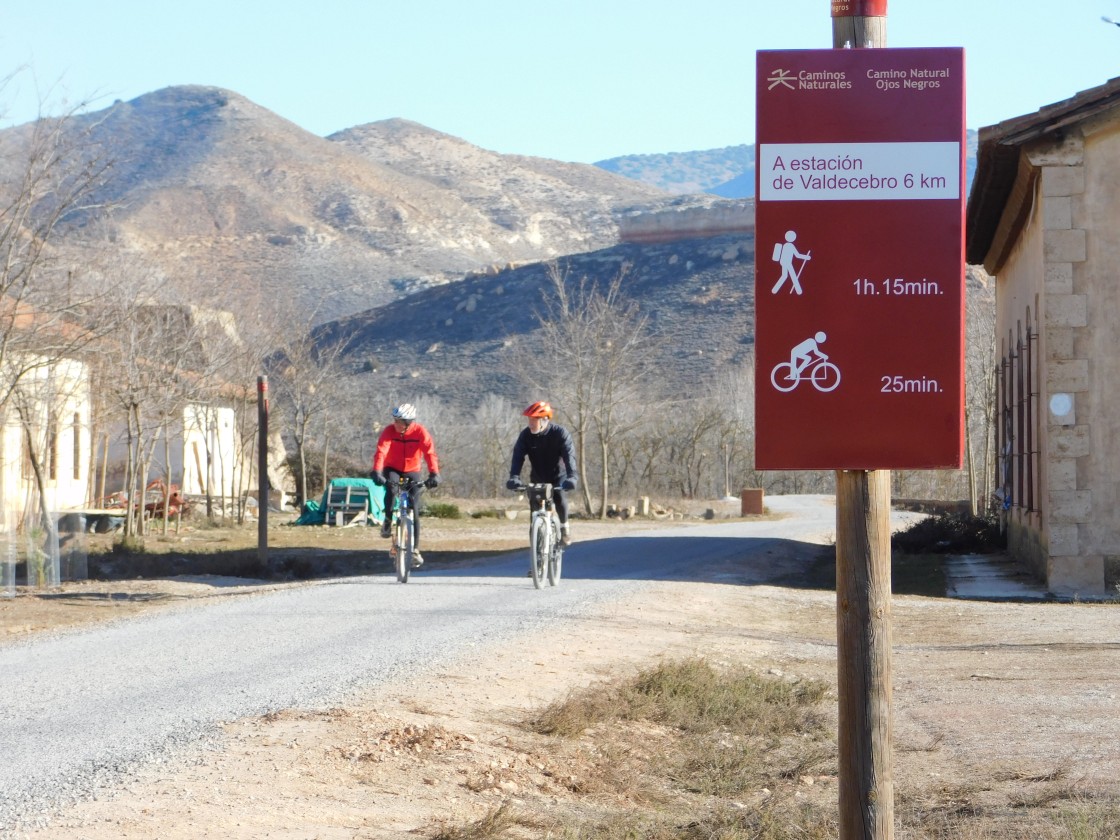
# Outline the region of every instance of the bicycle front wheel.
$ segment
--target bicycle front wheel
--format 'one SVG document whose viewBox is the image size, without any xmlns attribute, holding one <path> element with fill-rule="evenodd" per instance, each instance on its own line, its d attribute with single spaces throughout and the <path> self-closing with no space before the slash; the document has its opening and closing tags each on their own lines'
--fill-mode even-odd
<svg viewBox="0 0 1120 840">
<path fill-rule="evenodd" d="M 395 531 L 395 568 L 398 581 L 402 583 L 408 583 L 414 549 L 413 542 L 413 530 L 410 516 L 400 515 L 397 521 Z"/>
<path fill-rule="evenodd" d="M 830 392 L 836 388 L 840 382 L 840 370 L 835 364 L 826 361 L 816 366 L 812 372 L 811 378 L 814 386 L 820 391 L 825 393 Z"/>
<path fill-rule="evenodd" d="M 534 587 L 538 589 L 543 588 L 546 575 L 546 566 L 550 552 L 550 537 L 548 523 L 543 515 L 534 515 L 531 520 L 530 537 L 530 557 L 531 571 Z"/>
<path fill-rule="evenodd" d="M 551 550 L 549 554 L 548 577 L 548 581 L 551 586 L 555 586 L 559 583 L 561 575 L 563 552 L 563 546 L 560 539 L 561 535 L 558 517 L 552 516 L 552 543 Z"/>
</svg>

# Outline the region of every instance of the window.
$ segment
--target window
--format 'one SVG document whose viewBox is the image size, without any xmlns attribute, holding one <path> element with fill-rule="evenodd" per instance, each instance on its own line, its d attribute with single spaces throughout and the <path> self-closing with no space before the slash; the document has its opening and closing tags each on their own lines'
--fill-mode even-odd
<svg viewBox="0 0 1120 840">
<path fill-rule="evenodd" d="M 1002 358 L 997 373 L 998 422 L 997 427 L 997 483 L 1004 507 L 1016 507 L 1031 511 L 1038 511 L 1039 450 L 1038 373 L 1034 349 L 1039 336 L 1032 322 L 1030 307 L 1026 312 L 1026 328 L 1020 320 L 1013 334 L 1010 330 L 1001 348 Z"/>
</svg>

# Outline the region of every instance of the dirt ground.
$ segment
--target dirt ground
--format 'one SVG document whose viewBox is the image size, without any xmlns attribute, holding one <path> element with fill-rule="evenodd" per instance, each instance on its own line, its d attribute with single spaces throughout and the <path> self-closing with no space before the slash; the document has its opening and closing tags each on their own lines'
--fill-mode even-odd
<svg viewBox="0 0 1120 840">
<path fill-rule="evenodd" d="M 13 835 L 41 840 L 108 840 L 112 838 L 363 838 L 435 837 L 438 828 L 480 818 L 503 802 L 540 815 L 581 805 L 576 782 L 588 767 L 556 763 L 548 740 L 513 725 L 519 717 L 578 688 L 670 658 L 701 656 L 714 663 L 735 663 L 787 678 L 812 677 L 836 683 L 835 593 L 809 588 L 663 582 L 570 626 L 533 656 L 521 648 L 487 650 L 443 673 L 373 691 L 342 708 L 318 712 L 292 711 L 228 723 L 222 748 L 195 754 L 177 765 L 147 768 L 125 787 L 69 809 L 41 830 Z M 1085 795 L 1115 794 L 1120 776 L 1120 647 L 1115 630 L 1119 607 L 1110 604 L 981 602 L 897 595 L 892 601 L 895 797 L 964 797 L 1010 802 L 1024 787 L 1060 784 Z M 262 584 L 228 579 L 226 586 L 182 578 L 74 583 L 55 591 L 0 599 L 0 633 L 10 637 L 129 615 L 193 599 L 250 597 L 271 586 L 315 586 L 313 581 Z M 425 555 L 524 546 L 524 527 L 515 521 L 465 520 L 434 523 L 425 533 Z M 321 544 L 344 553 L 366 548 L 375 532 L 319 528 Z M 801 796 L 836 798 L 835 772 L 790 780 Z M 233 546 L 241 536 L 201 529 L 187 538 Z M 630 526 L 612 522 L 576 524 L 584 539 Z M 779 558 L 811 563 L 821 548 L 805 545 L 803 557 Z M 167 540 L 169 552 L 184 545 Z"/>
</svg>

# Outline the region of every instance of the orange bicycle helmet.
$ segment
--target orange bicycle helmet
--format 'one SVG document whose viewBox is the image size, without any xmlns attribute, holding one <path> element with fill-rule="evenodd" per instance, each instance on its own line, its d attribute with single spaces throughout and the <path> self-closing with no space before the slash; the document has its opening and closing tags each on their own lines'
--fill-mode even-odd
<svg viewBox="0 0 1120 840">
<path fill-rule="evenodd" d="M 537 401 L 530 405 L 523 413 L 524 416 L 532 418 L 551 418 L 553 415 L 553 410 L 549 402 L 543 401 Z"/>
</svg>

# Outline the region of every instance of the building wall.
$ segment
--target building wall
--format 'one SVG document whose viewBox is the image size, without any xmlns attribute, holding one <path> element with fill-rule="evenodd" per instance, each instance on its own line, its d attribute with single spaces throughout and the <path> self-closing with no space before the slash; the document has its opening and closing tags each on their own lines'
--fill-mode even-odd
<svg viewBox="0 0 1120 840">
<path fill-rule="evenodd" d="M 239 449 L 237 442 L 235 416 L 232 408 L 217 408 L 191 405 L 184 410 L 184 438 L 181 449 L 183 492 L 188 495 L 205 495 L 208 486 L 211 496 L 233 498 L 239 490 L 249 489 L 246 479 L 251 472 L 251 465 L 239 462 Z M 249 470 L 244 476 L 238 474 L 241 470 Z M 238 487 L 237 481 L 240 476 L 242 487 Z"/>
<path fill-rule="evenodd" d="M 1009 258 L 999 271 L 997 333 L 1005 344 L 1029 308 L 1039 325 L 1037 397 L 1040 500 L 1037 514 L 1017 502 L 1008 510 L 1009 549 L 1043 576 L 1055 594 L 1104 595 L 1117 581 L 1120 564 L 1120 412 L 1115 411 L 1120 389 L 1120 202 L 1115 189 L 1115 173 L 1120 170 L 1120 117 L 1105 114 L 1079 124 L 1057 141 L 1042 141 L 1022 148 L 1030 167 L 1021 171 L 1019 187 L 1030 181 L 1034 203 Z"/>
<path fill-rule="evenodd" d="M 84 507 L 86 503 L 90 446 L 89 383 L 85 366 L 77 361 L 65 360 L 23 373 L 19 387 L 31 408 L 34 443 L 44 470 L 44 488 L 46 509 L 55 512 Z M 26 433 L 12 401 L 0 417 L 0 532 L 10 532 L 39 512 L 39 493 L 26 454 Z"/>
<path fill-rule="evenodd" d="M 1039 368 L 1045 355 L 1041 345 L 1042 337 L 1038 328 L 1045 284 L 1043 211 L 1044 200 L 1039 189 L 1032 193 L 1032 206 L 1027 222 L 1008 259 L 997 278 L 996 311 L 996 338 L 1001 358 L 1005 359 L 1004 376 L 1015 380 L 1014 368 L 1005 364 L 1010 356 L 1022 360 L 1020 349 L 1030 338 L 1030 332 L 1039 333 L 1039 339 L 1031 348 L 1032 367 L 1037 371 L 1030 379 L 1036 384 L 1040 378 Z M 1027 438 L 1017 426 L 1017 415 L 1012 452 L 1004 452 L 1001 464 L 1006 470 L 1005 487 L 1011 504 L 1006 511 L 1009 550 L 1041 579 L 1046 577 L 1048 548 L 1042 510 L 1044 500 L 1021 492 L 1020 486 L 1026 484 L 1027 471 L 1020 455 L 1016 454 L 1017 445 Z M 1040 469 L 1033 482 L 1037 488 L 1045 487 L 1044 471 Z M 1036 449 L 1044 448 L 1045 440 L 1039 440 L 1031 446 Z"/>
<path fill-rule="evenodd" d="M 235 413 L 233 407 L 216 407 L 191 404 L 183 409 L 181 422 L 168 429 L 167 449 L 162 440 L 157 442 L 146 480 L 168 479 L 171 484 L 179 485 L 185 496 L 203 496 L 209 490 L 211 497 L 231 499 L 254 488 L 251 482 L 256 472 L 253 453 L 242 451 L 238 443 Z M 118 490 L 123 487 L 129 443 L 122 428 L 119 434 L 110 440 L 108 457 L 109 471 L 108 490 Z"/>
<path fill-rule="evenodd" d="M 1079 435 L 1074 503 L 1086 512 L 1077 529 L 1077 555 L 1083 559 L 1084 573 L 1093 575 L 1105 589 L 1115 586 L 1120 558 L 1120 412 L 1116 411 L 1120 390 L 1120 199 L 1116 187 L 1116 174 L 1120 169 L 1120 117 L 1106 115 L 1084 124 L 1084 160 L 1081 180 L 1071 185 L 1071 229 L 1084 232 L 1084 261 L 1073 263 L 1071 298 L 1082 326 L 1073 328 L 1073 353 L 1079 363 L 1077 386 L 1084 380 L 1083 390 L 1076 395 Z"/>
<path fill-rule="evenodd" d="M 1088 495 L 1082 472 L 1088 454 L 1087 445 L 1089 387 L 1086 359 L 1082 345 L 1086 324 L 1086 299 L 1076 278 L 1083 274 L 1086 261 L 1085 232 L 1075 208 L 1079 207 L 1084 193 L 1084 145 L 1078 136 L 1068 143 L 1034 150 L 1033 157 L 1042 166 L 1040 189 L 1047 207 L 1045 236 L 1046 308 L 1042 331 L 1046 339 L 1046 373 L 1041 382 L 1040 405 L 1043 412 L 1047 445 L 1043 448 L 1049 476 L 1046 489 L 1047 549 L 1046 579 L 1051 590 L 1061 594 L 1077 593 L 1100 594 L 1104 588 L 1098 560 L 1086 555 L 1082 534 L 1089 520 Z M 1066 406 L 1058 407 L 1057 400 L 1066 400 Z"/>
<path fill-rule="evenodd" d="M 644 211 L 618 216 L 620 241 L 647 244 L 668 242 L 697 237 L 724 235 L 730 233 L 754 233 L 755 211 L 753 198 L 734 201 L 720 200 L 716 203 L 699 206 L 687 205 L 662 208 L 654 212 Z"/>
</svg>

